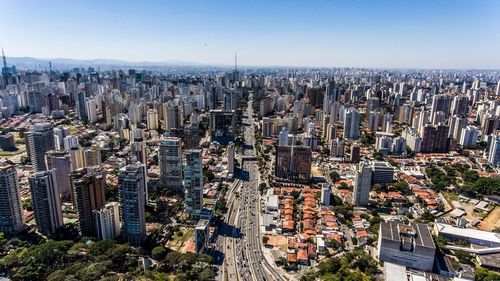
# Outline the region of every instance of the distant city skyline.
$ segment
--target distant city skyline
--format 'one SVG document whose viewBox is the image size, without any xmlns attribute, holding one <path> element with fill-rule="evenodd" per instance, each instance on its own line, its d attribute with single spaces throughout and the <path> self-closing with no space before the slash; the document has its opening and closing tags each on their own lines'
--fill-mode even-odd
<svg viewBox="0 0 500 281">
<path fill-rule="evenodd" d="M 49 1 L 8 1 L 0 1 L 0 8 L 3 12 L 0 25 L 0 41 L 8 57 L 30 57 L 48 59 L 58 58 L 81 59 L 112 59 L 135 62 L 190 62 L 209 65 L 234 65 L 234 53 L 238 52 L 238 64 L 248 66 L 346 67 L 391 68 L 415 68 L 500 69 L 500 1 L 492 1 L 368 1 L 363 0 L 341 2 L 325 1 L 304 2 L 300 1 L 239 1 L 234 3 L 221 1 L 153 1 L 148 3 L 131 1 L 87 1 L 77 2 Z"/>
</svg>

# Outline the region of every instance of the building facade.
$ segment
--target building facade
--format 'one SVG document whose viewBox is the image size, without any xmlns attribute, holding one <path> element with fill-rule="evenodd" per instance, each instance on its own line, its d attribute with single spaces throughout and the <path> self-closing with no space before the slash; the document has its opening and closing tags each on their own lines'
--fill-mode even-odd
<svg viewBox="0 0 500 281">
<path fill-rule="evenodd" d="M 54 170 L 50 170 L 48 171 L 39 172 L 32 174 L 29 178 L 29 182 L 32 198 L 32 204 L 35 216 L 37 226 L 40 232 L 46 235 L 54 235 L 59 228 L 63 225 L 62 213 L 59 194 L 57 186 L 56 175 Z"/>
</svg>

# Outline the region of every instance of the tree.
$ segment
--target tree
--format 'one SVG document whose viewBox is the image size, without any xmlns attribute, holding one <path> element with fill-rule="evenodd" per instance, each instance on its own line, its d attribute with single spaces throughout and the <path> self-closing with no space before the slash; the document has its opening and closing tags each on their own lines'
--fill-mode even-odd
<svg viewBox="0 0 500 281">
<path fill-rule="evenodd" d="M 266 244 L 268 243 L 269 239 L 269 237 L 267 236 L 263 236 L 262 239 L 263 244 L 267 245 Z"/>
<path fill-rule="evenodd" d="M 334 171 L 333 170 L 330 174 L 330 177 L 331 179 L 334 183 L 340 180 L 340 174 L 338 172 Z"/>
<path fill-rule="evenodd" d="M 92 256 L 98 256 L 103 255 L 115 247 L 116 243 L 116 241 L 112 240 L 101 240 L 94 243 L 93 242 L 89 248 L 89 249 L 88 253 Z"/>
<path fill-rule="evenodd" d="M 198 278 L 198 280 L 206 281 L 211 280 L 215 277 L 215 273 L 212 268 L 208 267 L 206 267 L 199 273 Z"/>
<path fill-rule="evenodd" d="M 152 258 L 156 260 L 160 260 L 164 259 L 167 253 L 165 249 L 161 246 L 160 246 L 153 248 L 152 253 Z"/>
<path fill-rule="evenodd" d="M 474 276 L 476 281 L 495 281 L 500 279 L 500 275 L 499 273 L 483 268 L 479 267 L 474 270 Z"/>
</svg>

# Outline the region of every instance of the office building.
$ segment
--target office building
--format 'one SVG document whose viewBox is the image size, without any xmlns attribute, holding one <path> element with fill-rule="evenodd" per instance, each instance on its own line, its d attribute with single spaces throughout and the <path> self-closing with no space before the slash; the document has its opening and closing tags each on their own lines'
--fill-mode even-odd
<svg viewBox="0 0 500 281">
<path fill-rule="evenodd" d="M 182 142 L 180 138 L 174 137 L 168 137 L 160 142 L 158 158 L 160 171 L 160 185 L 165 187 L 170 190 L 176 193 L 182 193 L 183 189 L 182 180 Z"/>
<path fill-rule="evenodd" d="M 105 198 L 106 180 L 104 172 L 102 169 L 95 167 L 96 168 L 82 169 L 76 169 L 71 175 L 71 182 L 74 194 L 74 201 L 78 214 L 80 231 L 83 236 L 90 236 L 97 237 L 97 229 L 94 223 L 94 220 L 92 216 L 94 210 L 99 210 L 105 205 Z"/>
<path fill-rule="evenodd" d="M 500 166 L 500 135 L 496 135 L 491 142 L 489 150 L 488 158 L 488 162 L 493 165 L 496 166 Z"/>
<path fill-rule="evenodd" d="M 358 206 L 367 206 L 368 204 L 371 185 L 372 175 L 372 168 L 366 163 L 361 163 L 359 166 L 354 183 L 353 194 L 353 205 Z"/>
<path fill-rule="evenodd" d="M 29 182 L 32 198 L 32 204 L 35 216 L 37 227 L 42 234 L 49 235 L 54 235 L 59 228 L 63 225 L 62 211 L 61 208 L 60 199 L 57 186 L 56 175 L 54 170 L 49 170 L 35 173 L 29 176 Z"/>
<path fill-rule="evenodd" d="M 28 143 L 25 145 L 29 146 L 29 155 L 32 164 L 36 171 L 43 171 L 47 170 L 45 159 L 45 154 L 47 151 L 54 150 L 55 148 L 54 134 L 52 126 L 50 123 L 38 123 L 33 125 L 32 129 L 26 133 Z"/>
<path fill-rule="evenodd" d="M 72 163 L 70 155 L 68 152 L 63 151 L 49 150 L 45 155 L 46 161 L 46 165 L 48 170 L 55 170 L 58 192 L 61 197 L 66 200 L 70 198 L 71 196 L 70 182 L 69 175 L 72 171 Z"/>
<path fill-rule="evenodd" d="M 118 177 L 118 181 L 120 194 L 120 198 L 122 221 L 122 228 L 121 233 L 129 244 L 134 245 L 140 245 L 146 237 L 145 212 L 145 207 L 146 195 L 145 191 L 146 187 L 145 182 L 145 172 L 144 165 L 137 163 L 130 164 L 120 169 Z"/>
<path fill-rule="evenodd" d="M 211 141 L 217 141 L 222 144 L 226 144 L 233 140 L 235 132 L 236 126 L 236 115 L 234 110 L 224 110 L 219 109 L 215 110 L 210 110 L 210 123 Z"/>
<path fill-rule="evenodd" d="M 19 233 L 25 228 L 24 223 L 24 218 L 21 200 L 20 190 L 18 184 L 17 172 L 15 167 L 5 163 L 1 163 L 0 166 L 0 231 L 8 235 L 13 235 Z"/>
<path fill-rule="evenodd" d="M 406 225 L 403 221 L 396 220 L 394 221 L 384 222 L 380 223 L 380 227 L 378 241 L 378 257 L 380 261 L 392 263 L 405 266 L 409 268 L 427 272 L 432 272 L 434 262 L 436 247 L 428 227 L 424 224 L 412 222 Z"/>
<path fill-rule="evenodd" d="M 201 159 L 202 155 L 202 150 L 198 149 L 193 149 L 187 150 L 183 153 L 183 181 L 185 192 L 185 198 L 186 210 L 189 215 L 191 220 L 196 220 L 200 219 L 201 214 L 203 207 L 203 175 Z"/>
<path fill-rule="evenodd" d="M 302 146 L 290 146 L 276 146 L 275 163 L 275 176 L 279 178 L 302 181 L 309 181 L 311 174 L 311 157 L 312 153 L 310 147 Z"/>
<path fill-rule="evenodd" d="M 84 121 L 88 120 L 87 112 L 86 107 L 86 103 L 87 93 L 82 91 L 78 91 L 76 97 L 76 112 L 79 117 Z"/>
<path fill-rule="evenodd" d="M 93 210 L 93 219 L 96 231 L 96 237 L 100 240 L 111 240 L 116 238 L 120 236 L 121 226 L 119 211 L 120 206 L 118 202 L 111 202 L 106 204 L 99 210 Z"/>
<path fill-rule="evenodd" d="M 394 175 L 395 171 L 394 167 L 389 164 L 389 163 L 382 161 L 373 161 L 369 164 L 372 170 L 372 179 L 371 184 L 382 183 L 390 183 L 394 181 Z"/>
</svg>

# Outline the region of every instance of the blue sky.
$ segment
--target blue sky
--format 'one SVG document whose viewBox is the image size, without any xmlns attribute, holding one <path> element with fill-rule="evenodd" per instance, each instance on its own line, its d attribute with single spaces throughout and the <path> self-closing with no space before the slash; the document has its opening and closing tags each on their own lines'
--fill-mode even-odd
<svg viewBox="0 0 500 281">
<path fill-rule="evenodd" d="M 233 64 L 234 52 L 238 52 L 238 63 L 244 65 L 391 67 L 414 68 L 491 68 L 500 69 L 500 0 L 446 0 L 392 1 L 374 0 L 332 1 L 255 0 L 251 1 L 235 0 L 219 1 L 215 0 L 151 1 L 112 0 L 98 1 L 88 0 L 52 1 L 28 0 L 0 0 L 0 40 L 8 56 L 28 56 L 40 58 L 72 58 L 83 59 L 106 58 L 142 61 L 180 60 L 204 63 Z"/>
</svg>

